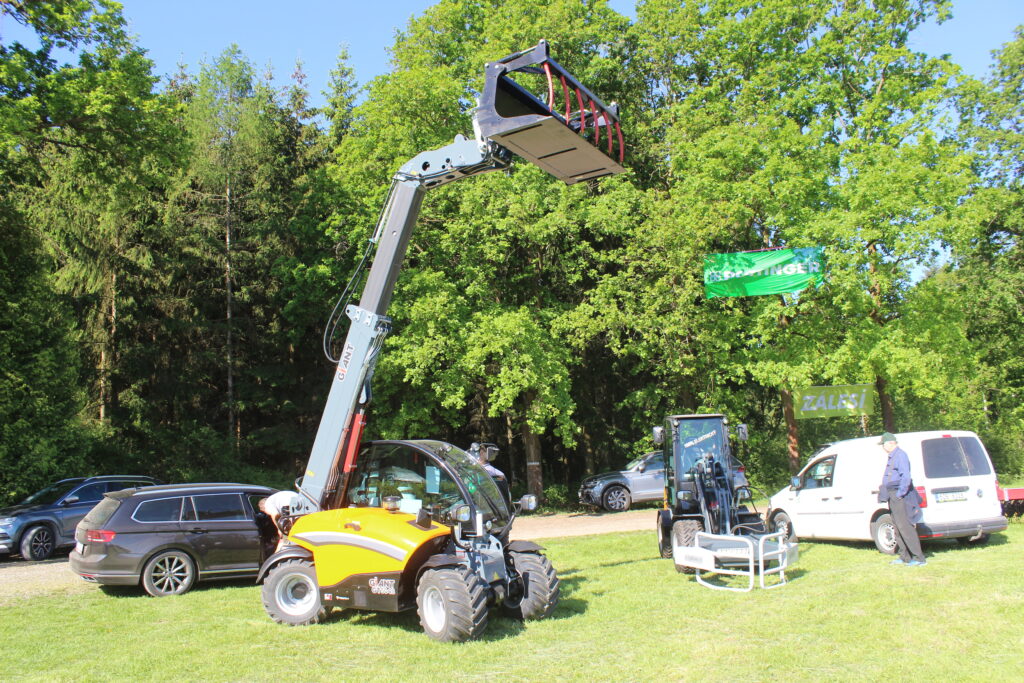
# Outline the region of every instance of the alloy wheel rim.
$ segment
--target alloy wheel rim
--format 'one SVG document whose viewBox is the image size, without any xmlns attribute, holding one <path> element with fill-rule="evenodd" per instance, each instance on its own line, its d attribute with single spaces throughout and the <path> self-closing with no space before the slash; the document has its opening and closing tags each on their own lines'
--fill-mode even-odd
<svg viewBox="0 0 1024 683">
<path fill-rule="evenodd" d="M 624 491 L 620 489 L 616 489 L 610 493 L 608 499 L 609 503 L 609 507 L 616 510 L 620 510 L 624 508 L 626 495 Z"/>
<path fill-rule="evenodd" d="M 191 571 L 184 559 L 177 555 L 169 555 L 158 560 L 153 569 L 152 576 L 153 584 L 163 593 L 174 593 L 180 591 L 186 584 L 190 577 Z"/>
<path fill-rule="evenodd" d="M 51 535 L 48 530 L 42 529 L 44 530 L 39 531 L 32 537 L 31 544 L 32 555 L 48 554 L 52 549 L 52 540 Z"/>
</svg>

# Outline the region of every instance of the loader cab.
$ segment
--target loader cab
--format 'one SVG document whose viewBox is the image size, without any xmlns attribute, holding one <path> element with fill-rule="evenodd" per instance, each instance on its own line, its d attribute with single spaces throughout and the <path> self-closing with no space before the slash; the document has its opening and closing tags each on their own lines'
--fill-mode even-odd
<svg viewBox="0 0 1024 683">
<path fill-rule="evenodd" d="M 398 511 L 417 515 L 426 510 L 434 521 L 450 526 L 458 523 L 454 516 L 458 507 L 469 504 L 474 518 L 479 511 L 486 529 L 501 528 L 508 524 L 512 514 L 495 482 L 477 460 L 461 449 L 441 441 L 420 440 L 416 441 L 378 441 L 364 444 L 357 461 L 357 466 L 351 478 L 344 507 L 384 507 L 386 499 L 397 500 Z"/>
<path fill-rule="evenodd" d="M 731 479 L 730 455 L 727 421 L 723 414 L 681 415 L 668 417 L 661 433 L 666 463 L 665 475 L 666 491 L 669 505 L 681 512 L 697 512 L 699 503 L 696 498 L 696 479 L 701 472 Z"/>
</svg>

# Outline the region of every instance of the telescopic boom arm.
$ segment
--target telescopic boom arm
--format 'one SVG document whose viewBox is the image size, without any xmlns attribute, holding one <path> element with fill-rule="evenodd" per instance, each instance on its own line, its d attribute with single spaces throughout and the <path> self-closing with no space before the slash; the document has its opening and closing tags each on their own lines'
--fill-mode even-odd
<svg viewBox="0 0 1024 683">
<path fill-rule="evenodd" d="M 396 173 L 374 237 L 377 251 L 358 305 L 349 305 L 345 312 L 351 321 L 304 476 L 299 487 L 307 511 L 340 506 L 349 474 L 354 466 L 365 423 L 365 410 L 371 396 L 370 384 L 380 351 L 392 324 L 386 314 L 426 190 L 457 180 L 510 167 L 513 151 L 569 184 L 622 172 L 623 146 L 616 106 L 602 103 L 548 56 L 547 42 L 542 40 L 533 48 L 487 65 L 484 91 L 474 117 L 475 141 L 459 136 L 449 145 L 417 155 Z M 546 74 L 548 86 L 548 101 L 543 102 L 510 78 L 515 71 Z M 555 102 L 556 89 L 564 94 L 564 106 Z"/>
</svg>

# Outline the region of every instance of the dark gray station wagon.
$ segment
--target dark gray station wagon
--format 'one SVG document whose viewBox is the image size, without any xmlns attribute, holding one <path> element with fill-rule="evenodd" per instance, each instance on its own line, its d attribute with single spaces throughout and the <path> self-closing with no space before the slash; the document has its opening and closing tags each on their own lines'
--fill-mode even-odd
<svg viewBox="0 0 1024 683">
<path fill-rule="evenodd" d="M 267 516 L 258 511 L 258 500 L 274 493 L 272 488 L 239 484 L 189 484 L 145 487 L 108 493 L 80 522 L 75 533 L 76 546 L 69 556 L 71 569 L 87 581 L 111 585 L 141 585 L 150 595 L 161 596 L 185 593 L 198 581 L 255 576 L 263 559 L 274 551 L 277 532 Z"/>
</svg>

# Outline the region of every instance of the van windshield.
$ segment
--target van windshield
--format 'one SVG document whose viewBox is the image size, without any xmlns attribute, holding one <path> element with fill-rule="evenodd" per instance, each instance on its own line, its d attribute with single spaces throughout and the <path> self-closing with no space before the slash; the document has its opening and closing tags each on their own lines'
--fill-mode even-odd
<svg viewBox="0 0 1024 683">
<path fill-rule="evenodd" d="M 930 478 L 948 478 L 991 474 L 991 469 L 988 458 L 981 443 L 976 437 L 947 437 L 923 440 L 922 445 L 923 464 L 926 476 Z"/>
</svg>

